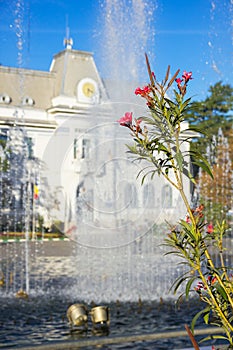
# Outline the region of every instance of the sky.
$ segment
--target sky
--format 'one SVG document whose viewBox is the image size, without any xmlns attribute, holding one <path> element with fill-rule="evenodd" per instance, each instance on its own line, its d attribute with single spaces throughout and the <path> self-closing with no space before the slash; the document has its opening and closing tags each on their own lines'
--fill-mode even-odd
<svg viewBox="0 0 233 350">
<path fill-rule="evenodd" d="M 72 49 L 93 52 L 96 64 L 103 79 L 111 70 L 110 60 L 114 67 L 122 57 L 127 70 L 132 55 L 130 51 L 123 54 L 119 42 L 114 52 L 113 45 L 114 40 L 110 35 L 119 35 L 125 43 L 125 48 L 136 47 L 139 55 L 144 57 L 144 50 L 148 53 L 151 59 L 151 65 L 158 79 L 163 79 L 167 66 L 171 64 L 171 71 L 174 72 L 178 69 L 192 71 L 194 79 L 190 82 L 190 93 L 197 99 L 202 99 L 207 96 L 209 87 L 219 81 L 233 86 L 233 0 L 92 0 L 0 0 L 0 64 L 4 66 L 17 67 L 48 71 L 54 55 L 64 49 L 63 41 L 68 29 L 74 43 Z M 146 10 L 144 18 L 140 14 L 134 19 L 130 8 L 133 1 L 139 11 L 144 3 Z M 109 17 L 113 14 L 112 7 L 109 13 L 109 5 L 114 2 L 120 4 L 111 21 Z M 140 39 L 146 40 L 146 44 L 140 45 Z M 118 14 L 123 22 L 116 22 Z M 115 25 L 117 27 L 109 29 L 108 24 Z M 140 62 L 140 66 L 146 64 Z"/>
</svg>

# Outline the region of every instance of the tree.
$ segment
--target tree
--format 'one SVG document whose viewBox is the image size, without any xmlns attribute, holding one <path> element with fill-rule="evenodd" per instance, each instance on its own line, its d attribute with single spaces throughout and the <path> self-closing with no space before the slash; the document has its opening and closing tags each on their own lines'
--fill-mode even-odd
<svg viewBox="0 0 233 350">
<path fill-rule="evenodd" d="M 195 101 L 192 103 L 191 110 L 188 114 L 187 118 L 190 125 L 195 125 L 205 133 L 205 135 L 199 137 L 192 143 L 191 147 L 199 150 L 202 155 L 206 153 L 207 146 L 211 144 L 213 135 L 217 136 L 219 128 L 221 128 L 225 136 L 229 132 L 232 127 L 233 117 L 232 111 L 233 109 L 233 88 L 228 84 L 223 85 L 221 80 L 214 85 L 209 87 L 209 95 L 205 100 L 201 101 Z"/>
</svg>

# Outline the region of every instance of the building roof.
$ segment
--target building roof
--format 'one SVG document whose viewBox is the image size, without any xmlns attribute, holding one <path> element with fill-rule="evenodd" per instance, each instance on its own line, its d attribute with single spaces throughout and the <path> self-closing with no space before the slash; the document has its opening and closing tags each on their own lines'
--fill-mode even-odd
<svg viewBox="0 0 233 350">
<path fill-rule="evenodd" d="M 92 53 L 72 49 L 68 47 L 54 56 L 52 62 L 49 72 L 34 70 L 1 66 L 0 67 L 0 101 L 2 105 L 16 106 L 20 106 L 24 105 L 24 108 L 29 108 L 47 110 L 53 106 L 52 101 L 55 97 L 60 96 L 76 99 L 77 97 L 77 86 L 81 79 L 88 77 L 95 80 L 101 87 L 102 96 L 106 94 L 100 77 L 96 67 Z"/>
</svg>

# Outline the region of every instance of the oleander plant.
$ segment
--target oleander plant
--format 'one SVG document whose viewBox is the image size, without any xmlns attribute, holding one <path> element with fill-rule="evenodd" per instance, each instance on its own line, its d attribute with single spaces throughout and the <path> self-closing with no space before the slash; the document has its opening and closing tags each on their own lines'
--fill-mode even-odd
<svg viewBox="0 0 233 350">
<path fill-rule="evenodd" d="M 185 117 L 191 105 L 191 98 L 186 98 L 188 84 L 192 79 L 192 72 L 185 72 L 179 77 L 180 69 L 171 77 L 169 65 L 163 82 L 158 82 L 146 55 L 146 61 L 149 77 L 149 84 L 141 88 L 136 88 L 135 94 L 145 99 L 148 110 L 147 115 L 133 118 L 133 112 L 127 112 L 117 121 L 120 125 L 129 128 L 133 140 L 132 144 L 127 145 L 128 151 L 136 161 L 144 161 L 145 165 L 138 175 L 143 183 L 146 177 L 154 178 L 155 174 L 162 176 L 174 187 L 178 190 L 187 210 L 187 216 L 181 219 L 175 224 L 169 224 L 169 231 L 164 243 L 169 248 L 167 254 L 176 254 L 185 267 L 184 272 L 172 285 L 172 289 L 176 293 L 181 285 L 185 285 L 182 294 L 188 298 L 191 293 L 197 293 L 202 301 L 203 309 L 196 314 L 191 323 L 191 329 L 193 333 L 197 319 L 202 316 L 205 323 L 221 327 L 222 333 L 205 337 L 202 341 L 215 338 L 225 339 L 229 344 L 229 348 L 233 348 L 233 327 L 232 323 L 233 317 L 233 284 L 232 267 L 226 264 L 227 249 L 224 245 L 227 228 L 226 222 L 206 222 L 204 213 L 206 208 L 201 204 L 193 208 L 184 189 L 184 181 L 186 176 L 195 185 L 195 180 L 190 170 L 190 161 L 212 177 L 212 169 L 205 156 L 189 147 L 184 147 L 185 144 L 189 146 L 192 141 L 198 134 L 203 132 L 194 126 L 190 127 L 187 122 Z"/>
</svg>

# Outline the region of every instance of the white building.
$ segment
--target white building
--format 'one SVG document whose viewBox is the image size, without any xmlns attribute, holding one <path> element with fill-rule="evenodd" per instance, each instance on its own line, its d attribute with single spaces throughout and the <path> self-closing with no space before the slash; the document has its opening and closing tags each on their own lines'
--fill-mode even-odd
<svg viewBox="0 0 233 350">
<path fill-rule="evenodd" d="M 58 220 L 65 223 L 65 231 L 70 235 L 99 230 L 124 232 L 140 226 L 142 232 L 155 223 L 160 223 L 164 218 L 169 219 L 184 212 L 177 194 L 163 179 L 157 178 L 153 181 L 148 181 L 142 187 L 136 177 L 140 165 L 133 164 L 126 152 L 125 144 L 130 142 L 128 129 L 119 127 L 117 121 L 122 115 L 124 108 L 129 108 L 140 113 L 143 108 L 134 102 L 128 104 L 110 101 L 107 91 L 100 76 L 91 53 L 72 49 L 71 42 L 67 41 L 65 49 L 54 56 L 49 72 L 0 66 L 0 126 L 2 133 L 6 133 L 15 128 L 22 128 L 26 131 L 28 145 L 32 156 L 42 160 L 39 166 L 33 165 L 30 170 L 39 189 L 39 201 L 37 205 L 40 214 L 44 216 L 45 221 Z M 185 187 L 189 194 L 189 181 Z"/>
</svg>

